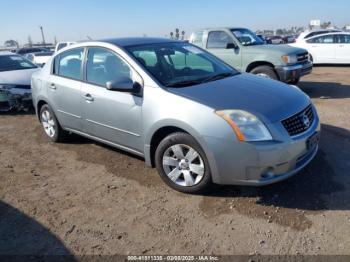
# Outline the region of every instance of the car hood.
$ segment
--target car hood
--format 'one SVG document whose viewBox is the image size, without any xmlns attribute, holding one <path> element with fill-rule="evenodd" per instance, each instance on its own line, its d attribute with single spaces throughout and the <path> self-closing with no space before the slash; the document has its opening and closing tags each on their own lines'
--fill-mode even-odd
<svg viewBox="0 0 350 262">
<path fill-rule="evenodd" d="M 20 70 L 10 71 L 0 72 L 0 84 L 5 84 L 24 85 L 30 85 L 31 83 L 31 77 L 33 73 L 41 69 L 37 68 L 33 68 L 35 69 Z"/>
<path fill-rule="evenodd" d="M 282 120 L 291 116 L 307 107 L 310 103 L 309 97 L 298 88 L 280 82 L 249 74 L 241 74 L 220 80 L 183 88 L 169 88 L 168 91 L 195 101 L 210 107 L 215 110 L 234 109 L 244 110 L 254 114 L 266 122 L 271 123 Z"/>
<path fill-rule="evenodd" d="M 256 45 L 254 46 L 247 46 L 245 49 L 246 52 L 251 53 L 279 53 L 281 56 L 284 55 L 296 54 L 305 52 L 306 51 L 300 48 L 294 47 L 287 45 Z"/>
</svg>

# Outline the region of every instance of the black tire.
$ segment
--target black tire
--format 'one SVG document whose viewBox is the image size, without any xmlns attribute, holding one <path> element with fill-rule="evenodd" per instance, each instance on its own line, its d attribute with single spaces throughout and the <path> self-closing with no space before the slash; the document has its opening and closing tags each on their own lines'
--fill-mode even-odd
<svg viewBox="0 0 350 262">
<path fill-rule="evenodd" d="M 300 79 L 301 78 L 296 78 L 298 79 L 295 79 L 291 81 L 289 81 L 289 84 L 296 85 L 299 83 Z"/>
<path fill-rule="evenodd" d="M 161 141 L 156 150 L 155 155 L 155 164 L 158 172 L 163 181 L 169 186 L 174 189 L 181 192 L 186 193 L 193 193 L 191 194 L 200 193 L 204 193 L 212 184 L 211 174 L 210 170 L 209 163 L 203 150 L 196 140 L 190 135 L 186 133 L 177 132 L 169 135 Z M 192 186 L 179 185 L 172 181 L 168 176 L 165 171 L 163 167 L 163 157 L 166 152 L 174 145 L 181 145 L 190 147 L 196 151 L 199 155 L 204 165 L 204 174 L 201 179 L 198 183 Z M 191 171 L 187 171 L 193 175 L 197 175 Z M 184 178 L 184 175 L 182 174 L 179 179 L 182 177 Z M 176 166 L 173 170 L 178 168 Z M 183 151 L 185 156 L 186 152 Z"/>
<path fill-rule="evenodd" d="M 68 133 L 67 131 L 63 130 L 58 121 L 50 106 L 47 104 L 46 104 L 41 107 L 40 112 L 39 118 L 42 125 L 43 130 L 47 138 L 51 141 L 57 143 L 65 141 L 67 137 Z M 53 127 L 55 131 L 53 135 L 51 136 L 49 135 L 45 129 L 43 122 L 45 122 L 44 117 L 43 115 L 45 111 L 48 111 L 52 120 L 54 124 L 52 127 Z"/>
<path fill-rule="evenodd" d="M 269 78 L 274 80 L 278 80 L 278 77 L 273 68 L 270 66 L 264 65 L 266 66 L 260 66 L 256 67 L 249 72 L 256 75 L 264 75 L 263 77 Z"/>
</svg>

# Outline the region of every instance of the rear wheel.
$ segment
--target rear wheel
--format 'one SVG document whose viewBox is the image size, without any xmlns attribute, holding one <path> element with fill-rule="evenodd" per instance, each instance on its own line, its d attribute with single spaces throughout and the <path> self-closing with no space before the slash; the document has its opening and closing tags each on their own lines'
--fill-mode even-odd
<svg viewBox="0 0 350 262">
<path fill-rule="evenodd" d="M 65 140 L 67 136 L 68 133 L 64 130 L 62 129 L 49 105 L 46 104 L 41 107 L 40 112 L 40 121 L 47 137 L 53 142 L 61 142 Z"/>
<path fill-rule="evenodd" d="M 211 175 L 208 161 L 203 150 L 193 137 L 185 133 L 175 133 L 168 136 L 159 143 L 155 155 L 155 161 L 157 170 L 164 182 L 177 191 L 188 193 L 197 193 L 204 192 L 211 184 Z"/>
<path fill-rule="evenodd" d="M 275 80 L 278 80 L 278 77 L 274 70 L 271 66 L 258 66 L 251 70 L 250 73 L 267 78 Z"/>
</svg>

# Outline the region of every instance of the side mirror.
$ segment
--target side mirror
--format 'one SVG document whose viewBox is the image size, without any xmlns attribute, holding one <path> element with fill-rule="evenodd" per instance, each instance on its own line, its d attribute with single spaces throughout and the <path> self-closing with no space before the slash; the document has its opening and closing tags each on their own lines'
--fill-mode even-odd
<svg viewBox="0 0 350 262">
<path fill-rule="evenodd" d="M 231 42 L 233 43 L 229 43 L 226 45 L 226 49 L 237 49 L 238 47 L 235 43 Z"/>
<path fill-rule="evenodd" d="M 106 88 L 109 90 L 113 91 L 128 92 L 133 92 L 135 89 L 133 80 L 127 77 L 126 77 L 113 81 L 108 81 L 106 84 Z"/>
</svg>

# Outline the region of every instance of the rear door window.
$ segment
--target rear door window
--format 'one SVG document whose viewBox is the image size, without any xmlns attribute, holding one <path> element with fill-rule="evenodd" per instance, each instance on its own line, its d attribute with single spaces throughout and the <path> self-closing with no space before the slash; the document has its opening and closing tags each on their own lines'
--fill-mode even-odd
<svg viewBox="0 0 350 262">
<path fill-rule="evenodd" d="M 84 52 L 84 48 L 77 48 L 75 49 L 69 50 L 64 52 L 59 55 L 59 58 L 55 59 L 54 72 L 54 74 L 64 77 L 76 80 L 81 80 L 82 78 L 82 64 Z"/>
<path fill-rule="evenodd" d="M 315 37 L 314 38 L 307 40 L 307 43 L 324 44 L 333 44 L 334 42 L 334 36 L 332 35 L 327 35 L 323 36 Z"/>
</svg>

